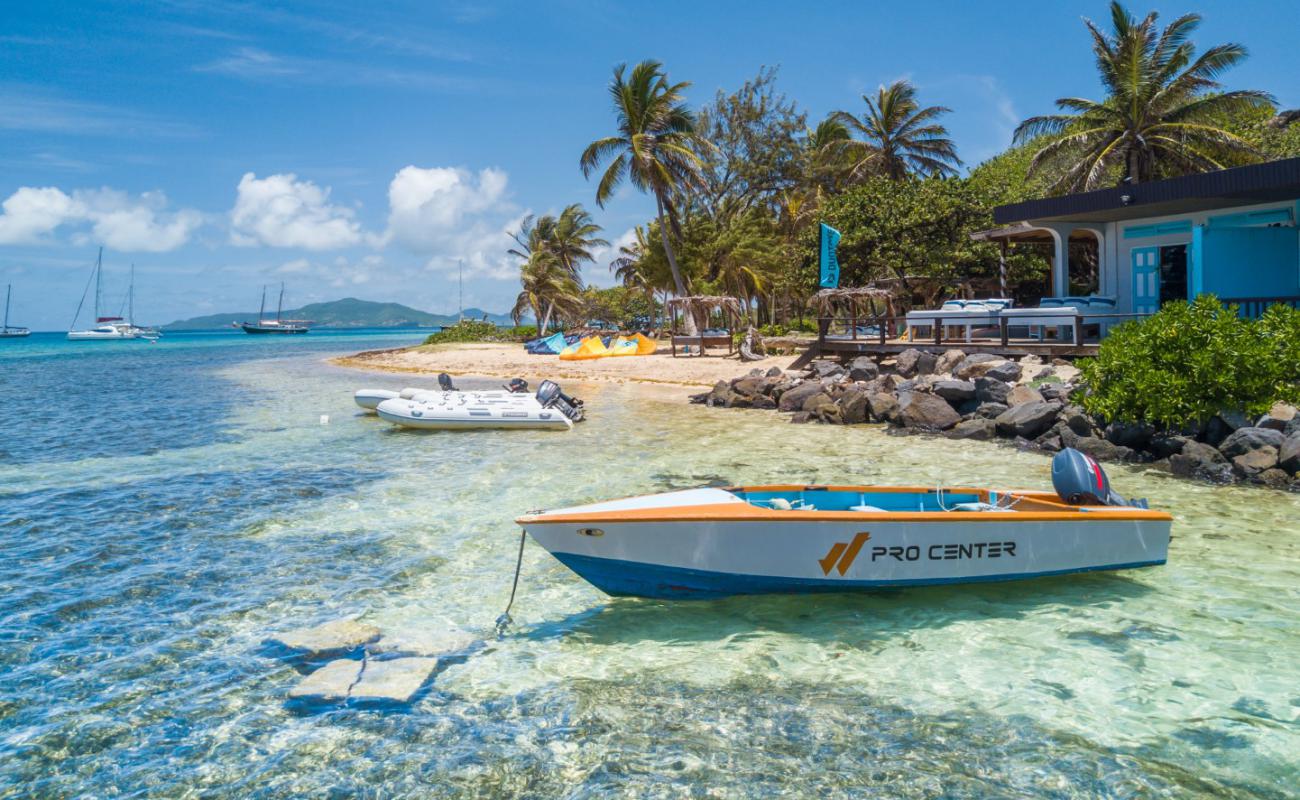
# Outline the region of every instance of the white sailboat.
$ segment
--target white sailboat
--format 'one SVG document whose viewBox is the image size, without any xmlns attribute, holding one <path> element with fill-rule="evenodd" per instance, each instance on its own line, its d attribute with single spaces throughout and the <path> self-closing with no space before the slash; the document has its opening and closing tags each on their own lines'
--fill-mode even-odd
<svg viewBox="0 0 1300 800">
<path fill-rule="evenodd" d="M 127 298 L 128 309 L 126 319 L 121 316 L 102 316 L 100 312 L 102 300 L 102 246 L 98 254 L 92 276 L 95 286 L 94 315 L 96 327 L 76 331 L 75 326 L 85 299 L 85 292 L 74 316 L 73 327 L 66 335 L 69 340 L 83 341 L 136 339 L 153 341 L 160 337 L 161 333 L 154 329 L 136 326 L 133 320 L 134 267 L 132 266 Z"/>
<path fill-rule="evenodd" d="M 26 337 L 30 335 L 30 330 L 25 327 L 10 326 L 9 323 L 10 298 L 11 294 L 11 285 L 7 285 L 5 311 L 3 328 L 0 328 L 0 338 L 13 338 Z"/>
<path fill-rule="evenodd" d="M 265 317 L 266 286 L 263 287 L 262 300 L 257 322 L 241 322 L 240 327 L 248 334 L 306 334 L 310 329 L 310 320 L 291 320 L 282 318 L 283 308 L 284 285 L 283 281 L 280 288 L 276 319 L 269 319 Z"/>
</svg>

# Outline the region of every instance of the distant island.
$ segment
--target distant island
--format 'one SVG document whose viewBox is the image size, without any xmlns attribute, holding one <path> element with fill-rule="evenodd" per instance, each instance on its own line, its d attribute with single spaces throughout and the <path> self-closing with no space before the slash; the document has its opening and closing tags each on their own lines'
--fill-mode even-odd
<svg viewBox="0 0 1300 800">
<path fill-rule="evenodd" d="M 439 327 L 453 325 L 459 320 L 457 315 L 435 314 L 415 309 L 398 303 L 385 303 L 346 298 L 337 301 L 309 304 L 296 309 L 282 311 L 283 318 L 311 320 L 313 327 L 321 328 L 404 327 Z M 163 326 L 164 330 L 174 331 L 228 328 L 233 323 L 256 320 L 259 313 L 252 311 L 213 314 L 175 321 Z M 492 313 L 476 308 L 464 309 L 464 318 L 481 320 L 486 317 L 487 321 L 504 326 L 514 325 L 509 315 Z"/>
</svg>

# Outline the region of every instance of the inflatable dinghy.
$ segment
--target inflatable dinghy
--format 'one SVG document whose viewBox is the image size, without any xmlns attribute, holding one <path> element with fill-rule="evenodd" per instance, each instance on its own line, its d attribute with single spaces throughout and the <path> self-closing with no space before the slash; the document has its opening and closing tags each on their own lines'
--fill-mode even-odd
<svg viewBox="0 0 1300 800">
<path fill-rule="evenodd" d="M 397 391 L 383 389 L 365 388 L 358 390 L 354 393 L 354 402 L 367 413 L 376 413 L 378 405 L 385 400 L 393 399 L 422 400 L 426 399 L 435 400 L 448 393 L 458 392 L 447 373 L 438 375 L 439 389 L 428 389 L 413 387 L 407 387 Z M 519 395 L 527 392 L 528 386 L 527 382 L 516 377 L 500 390 L 490 390 L 474 392 L 475 395 L 489 397 Z"/>
<path fill-rule="evenodd" d="M 437 430 L 509 428 L 567 430 L 583 419 L 581 402 L 568 397 L 552 381 L 543 381 L 536 394 L 504 391 L 476 392 L 471 391 L 419 392 L 412 396 L 386 399 L 377 405 L 376 412 L 382 419 L 402 427 Z"/>
</svg>

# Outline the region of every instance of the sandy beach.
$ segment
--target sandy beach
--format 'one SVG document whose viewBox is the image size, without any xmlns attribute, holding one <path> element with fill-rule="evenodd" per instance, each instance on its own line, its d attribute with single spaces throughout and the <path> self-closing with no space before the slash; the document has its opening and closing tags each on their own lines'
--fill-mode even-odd
<svg viewBox="0 0 1300 800">
<path fill-rule="evenodd" d="M 718 380 L 728 380 L 755 368 L 766 370 L 774 366 L 786 369 L 796 356 L 782 355 L 744 363 L 736 356 L 673 357 L 666 348 L 647 356 L 612 357 L 582 361 L 565 361 L 556 356 L 530 355 L 517 343 L 459 343 L 363 352 L 332 360 L 336 365 L 373 371 L 434 375 L 441 372 L 458 375 L 506 378 L 521 377 L 535 383 L 541 379 L 622 383 L 634 382 L 696 388 L 713 386 Z"/>
</svg>

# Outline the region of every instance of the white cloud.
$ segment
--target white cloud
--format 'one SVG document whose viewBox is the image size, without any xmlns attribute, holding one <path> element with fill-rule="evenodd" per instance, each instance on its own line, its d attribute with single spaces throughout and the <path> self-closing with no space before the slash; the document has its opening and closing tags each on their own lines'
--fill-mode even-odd
<svg viewBox="0 0 1300 800">
<path fill-rule="evenodd" d="M 593 261 L 585 265 L 583 271 L 584 281 L 599 287 L 606 288 L 619 283 L 609 268 L 612 261 L 617 258 L 622 247 L 629 246 L 636 242 L 636 227 L 631 227 L 611 242 L 609 246 L 592 249 Z"/>
<path fill-rule="evenodd" d="M 389 186 L 389 221 L 383 242 L 397 244 L 412 252 L 426 256 L 428 269 L 453 270 L 463 260 L 467 274 L 500 279 L 515 278 L 517 269 L 506 253 L 511 245 L 509 232 L 517 228 L 521 216 L 507 198 L 508 176 L 504 171 L 487 167 L 475 174 L 463 169 L 448 167 L 423 168 L 407 165 L 395 175 Z"/>
<path fill-rule="evenodd" d="M 94 241 L 121 252 L 161 252 L 173 250 L 185 244 L 203 221 L 201 213 L 188 209 L 168 213 L 166 196 L 161 192 L 147 192 L 136 198 L 115 189 L 76 190 L 70 195 L 55 187 L 21 187 L 0 205 L 0 244 L 34 244 L 48 241 L 51 234 L 62 226 L 90 223 L 90 231 L 80 231 L 75 238 L 79 241 Z"/>
<path fill-rule="evenodd" d="M 294 259 L 283 264 L 273 271 L 278 274 L 292 275 L 296 278 L 308 278 L 314 284 L 323 284 L 335 288 L 344 288 L 368 284 L 385 265 L 382 256 L 375 254 L 369 254 L 355 260 L 342 256 L 327 260 L 317 261 L 304 258 Z M 396 270 L 386 269 L 385 274 L 399 275 L 403 279 L 412 278 L 411 270 Z"/>
<path fill-rule="evenodd" d="M 231 212 L 231 242 L 241 246 L 298 247 L 311 250 L 328 250 L 360 244 L 366 238 L 351 209 L 328 203 L 329 189 L 319 187 L 309 181 L 301 181 L 292 173 L 271 175 L 261 180 L 250 172 L 243 175 L 238 185 L 235 205 Z"/>
</svg>

